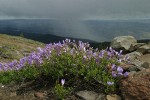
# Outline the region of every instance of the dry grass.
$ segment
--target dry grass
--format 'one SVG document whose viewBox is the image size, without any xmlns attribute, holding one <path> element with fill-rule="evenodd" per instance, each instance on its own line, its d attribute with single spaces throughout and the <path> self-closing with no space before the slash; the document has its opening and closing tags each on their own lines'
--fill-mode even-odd
<svg viewBox="0 0 150 100">
<path fill-rule="evenodd" d="M 44 47 L 44 44 L 40 42 L 35 41 L 28 39 L 23 38 L 19 36 L 11 36 L 3 34 L 0 34 L 0 51 L 1 49 L 0 56 L 0 62 L 3 62 L 13 60 L 18 58 L 19 60 L 19 58 L 24 56 L 26 54 L 24 53 L 29 53 L 35 50 L 36 50 L 37 47 Z M 21 55 L 15 55 L 17 56 L 13 58 L 15 59 L 11 58 L 11 59 L 7 57 L 6 58 L 1 55 L 4 54 L 8 54 L 12 52 L 10 51 L 16 51 Z M 3 50 L 3 47 L 9 48 L 8 52 L 7 50 Z"/>
</svg>

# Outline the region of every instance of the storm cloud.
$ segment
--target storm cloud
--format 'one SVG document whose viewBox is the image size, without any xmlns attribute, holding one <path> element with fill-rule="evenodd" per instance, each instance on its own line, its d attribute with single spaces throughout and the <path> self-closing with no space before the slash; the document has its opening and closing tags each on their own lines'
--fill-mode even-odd
<svg viewBox="0 0 150 100">
<path fill-rule="evenodd" d="M 94 39 L 96 40 L 99 38 L 95 35 L 91 34 L 89 28 L 88 30 L 84 24 L 80 22 L 80 20 L 91 19 L 135 19 L 150 18 L 150 0 L 0 0 L 0 19 L 4 19 L 15 18 L 13 19 L 22 18 L 40 18 L 57 19 L 64 28 L 70 27 L 69 29 L 73 30 L 76 34 L 72 34 L 75 36 L 83 38 L 89 38 L 89 37 Z"/>
<path fill-rule="evenodd" d="M 117 18 L 115 19 L 132 18 L 150 18 L 150 0 L 1 0 L 0 3 L 0 17 L 2 18 L 6 16 L 6 17 L 15 18 L 54 18 L 58 19 L 62 18 L 67 19 L 89 19 L 95 18 L 100 19 L 110 19 Z"/>
</svg>

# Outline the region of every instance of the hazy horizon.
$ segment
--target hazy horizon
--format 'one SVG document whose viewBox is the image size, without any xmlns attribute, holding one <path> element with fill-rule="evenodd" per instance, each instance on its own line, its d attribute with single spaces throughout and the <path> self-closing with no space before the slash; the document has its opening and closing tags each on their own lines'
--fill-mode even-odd
<svg viewBox="0 0 150 100">
<path fill-rule="evenodd" d="M 100 35 L 94 34 L 91 29 L 87 27 L 83 22 L 82 24 L 82 20 L 121 20 L 150 19 L 150 0 L 0 0 L 0 18 L 1 20 L 12 19 L 56 19 L 63 30 L 69 30 L 69 35 L 73 37 L 83 38 L 97 40 L 100 38 Z"/>
</svg>

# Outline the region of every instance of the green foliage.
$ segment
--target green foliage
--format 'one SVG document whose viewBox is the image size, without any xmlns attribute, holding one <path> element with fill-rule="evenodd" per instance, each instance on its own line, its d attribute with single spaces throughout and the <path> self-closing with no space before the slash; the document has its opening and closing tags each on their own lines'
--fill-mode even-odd
<svg viewBox="0 0 150 100">
<path fill-rule="evenodd" d="M 63 86 L 59 84 L 56 84 L 53 90 L 57 98 L 57 99 L 62 100 L 64 100 L 65 97 L 71 93 L 72 88 L 68 88 L 70 87 L 66 88 Z"/>
<path fill-rule="evenodd" d="M 94 59 L 94 58 L 89 61 L 85 61 L 85 63 L 83 63 L 83 59 L 84 60 L 81 54 L 78 54 L 73 57 L 72 55 L 65 53 L 64 53 L 60 56 L 58 56 L 54 54 L 50 61 L 45 61 L 43 65 L 38 67 L 32 66 L 27 66 L 22 69 L 18 71 L 15 71 L 1 72 L 1 76 L 0 81 L 2 83 L 8 83 L 14 80 L 17 81 L 25 79 L 35 79 L 43 75 L 47 76 L 50 75 L 52 76 L 54 80 L 58 80 L 59 78 L 64 77 L 70 80 L 77 79 L 81 79 L 81 76 L 83 80 L 89 81 L 93 79 L 96 81 L 97 81 L 107 87 L 105 89 L 104 91 L 109 90 L 109 92 L 112 91 L 114 91 L 114 89 L 109 89 L 107 88 L 111 88 L 107 86 L 107 81 L 111 81 L 115 82 L 115 79 L 109 74 L 105 68 L 108 64 L 113 62 L 113 60 L 106 60 L 106 58 L 101 59 L 102 61 L 102 63 L 101 64 L 97 64 Z M 115 86 L 110 86 L 113 87 Z M 74 81 L 75 83 L 75 80 Z"/>
<path fill-rule="evenodd" d="M 29 66 L 27 66 L 21 70 L 17 71 L 18 70 L 12 70 L 4 72 L 6 71 L 0 71 L 0 83 L 7 84 L 8 84 L 12 81 L 14 81 L 18 82 L 22 81 L 26 79 L 32 79 L 32 80 L 37 78 L 39 74 L 39 70 L 37 68 Z"/>
<path fill-rule="evenodd" d="M 71 90 L 69 87 L 75 87 L 71 85 L 78 80 L 79 80 L 83 82 L 88 82 L 89 84 L 93 84 L 93 81 L 98 82 L 97 84 L 102 86 L 104 87 L 102 91 L 105 93 L 112 93 L 116 91 L 117 87 L 117 83 L 120 78 L 118 77 L 112 77 L 112 74 L 108 67 L 114 64 L 117 66 L 119 65 L 118 59 L 115 54 L 119 54 L 120 55 L 117 51 L 117 53 L 110 49 L 110 51 L 106 50 L 99 51 L 91 48 L 88 49 L 84 48 L 85 45 L 81 43 L 80 46 L 73 44 L 72 48 L 71 45 L 66 45 L 67 43 L 66 44 L 62 46 L 63 45 L 58 44 L 53 48 L 52 44 L 50 47 L 52 50 L 49 57 L 44 58 L 44 55 L 48 52 L 43 52 L 49 49 L 45 48 L 43 51 L 39 48 L 41 54 L 44 54 L 40 57 L 42 58 L 42 64 L 35 63 L 31 64 L 32 65 L 26 63 L 26 66 L 18 70 L 18 69 L 6 71 L 0 71 L 0 83 L 6 84 L 12 81 L 22 81 L 26 79 L 34 80 L 43 76 L 47 77 L 51 76 L 53 81 L 58 84 L 56 84 L 54 88 L 54 93 L 60 98 L 58 99 L 63 99 Z M 40 56 L 35 54 L 37 53 L 32 53 L 34 54 L 30 56 L 28 60 L 32 61 L 37 62 L 37 58 Z M 57 82 L 61 79 L 66 79 L 67 88 L 64 87 L 59 84 Z M 112 82 L 115 84 L 108 85 L 108 82 Z M 35 58 L 30 59 L 32 58 L 30 57 L 34 56 Z M 38 61 L 41 60 L 39 57 Z M 72 49 L 73 50 L 75 51 L 73 53 Z M 36 59 L 36 60 L 32 60 L 32 59 Z M 115 56 L 114 58 L 112 57 Z"/>
</svg>

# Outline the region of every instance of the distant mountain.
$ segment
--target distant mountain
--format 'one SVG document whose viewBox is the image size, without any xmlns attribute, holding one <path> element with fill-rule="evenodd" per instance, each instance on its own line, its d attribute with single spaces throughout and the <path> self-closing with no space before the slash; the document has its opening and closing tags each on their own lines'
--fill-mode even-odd
<svg viewBox="0 0 150 100">
<path fill-rule="evenodd" d="M 89 21 L 85 21 L 85 22 L 87 26 L 88 27 L 93 30 L 93 34 L 100 36 L 100 39 L 103 41 L 109 41 L 113 39 L 114 37 L 118 36 L 129 35 L 133 36 L 137 39 L 139 40 L 144 39 L 150 39 L 150 20 L 98 20 L 100 21 L 96 20 L 87 20 Z"/>
<path fill-rule="evenodd" d="M 50 34 L 36 34 L 32 33 L 26 34 L 20 33 L 22 34 L 18 33 L 5 33 L 6 34 L 14 36 L 20 36 L 25 38 L 30 39 L 41 42 L 48 44 L 49 43 L 54 43 L 55 41 L 55 43 L 60 41 L 61 42 L 66 39 L 69 39 L 79 41 L 79 40 L 85 42 L 96 43 L 96 41 L 85 39 L 76 38 L 68 37 L 63 37 Z M 0 33 L 0 34 L 4 34 L 4 33 Z"/>
</svg>

